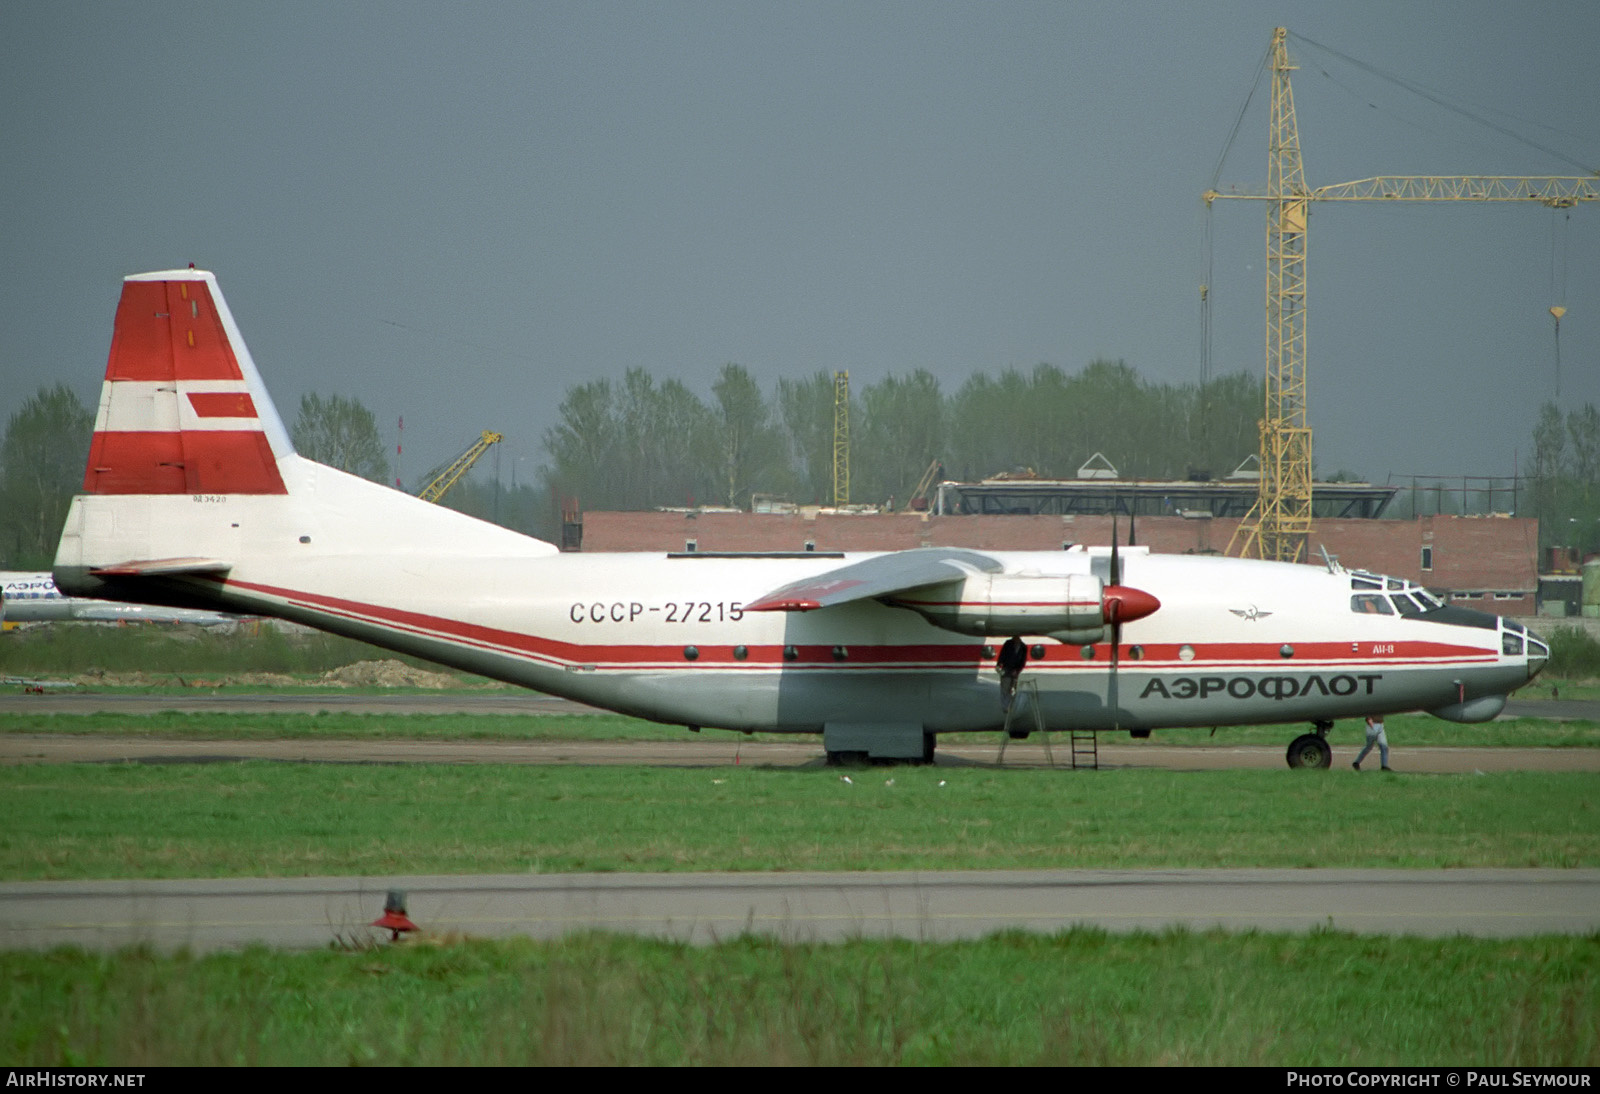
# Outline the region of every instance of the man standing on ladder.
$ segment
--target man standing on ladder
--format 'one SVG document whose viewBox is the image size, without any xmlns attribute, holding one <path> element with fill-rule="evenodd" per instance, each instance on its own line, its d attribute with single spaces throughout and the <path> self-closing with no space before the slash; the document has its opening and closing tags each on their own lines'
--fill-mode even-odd
<svg viewBox="0 0 1600 1094">
<path fill-rule="evenodd" d="M 1028 661 L 1028 651 L 1026 645 L 1020 637 L 1014 635 L 1004 643 L 997 658 L 996 669 L 1001 678 L 1002 711 L 1009 713 L 1013 704 L 1019 678 Z"/>
</svg>

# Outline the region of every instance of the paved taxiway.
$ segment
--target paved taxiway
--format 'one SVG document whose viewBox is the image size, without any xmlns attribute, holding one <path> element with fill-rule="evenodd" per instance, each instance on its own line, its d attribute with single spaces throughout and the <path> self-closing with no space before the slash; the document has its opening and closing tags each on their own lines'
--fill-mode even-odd
<svg viewBox="0 0 1600 1094">
<path fill-rule="evenodd" d="M 752 741 L 735 734 L 711 731 L 696 735 L 662 726 L 662 739 L 590 741 L 334 740 L 204 740 L 58 734 L 0 734 L 0 764 L 71 762 L 219 762 L 250 759 L 343 763 L 422 763 L 623 764 L 709 766 L 738 763 L 792 766 L 821 763 L 820 739 L 809 734 L 782 741 Z M 530 693 L 353 695 L 332 691 L 314 694 L 193 695 L 106 694 L 72 692 L 0 694 L 0 714 L 151 714 L 168 711 L 248 714 L 337 712 L 371 714 L 596 714 L 605 712 L 569 701 Z M 1284 766 L 1284 745 L 1220 746 L 1205 744 L 1204 730 L 1175 730 L 1144 741 L 1103 734 L 1098 751 L 1101 768 L 1148 767 L 1181 770 Z M 1461 773 L 1518 770 L 1600 771 L 1600 749 L 1406 747 L 1396 741 L 1395 766 L 1409 773 Z M 1007 745 L 1003 759 L 1005 766 L 1070 766 L 1069 744 L 1057 734 L 1048 749 L 1035 740 Z M 1513 700 L 1508 715 L 1600 720 L 1600 702 Z M 995 764 L 1000 758 L 998 743 L 945 743 L 939 745 L 940 764 Z M 1335 735 L 1335 758 L 1340 767 L 1359 749 L 1360 737 L 1352 731 L 1346 740 Z"/>
<path fill-rule="evenodd" d="M 53 688 L 41 694 L 16 692 L 0 693 L 0 714 L 31 713 L 86 714 L 116 712 L 134 714 L 166 712 L 213 713 L 308 713 L 327 712 L 375 714 L 604 714 L 608 712 L 573 701 L 518 690 L 463 693 L 347 694 L 331 688 L 315 693 L 214 694 L 198 688 L 192 695 L 112 694 Z M 1509 700 L 1504 716 L 1600 721 L 1600 701 L 1520 699 Z"/>
<path fill-rule="evenodd" d="M 834 941 L 858 937 L 897 937 L 930 941 L 975 938 L 1006 929 L 1047 932 L 1085 923 L 1113 930 L 1170 928 L 1295 931 L 1326 927 L 1361 933 L 1499 937 L 1600 931 L 1600 870 L 1217 870 L 735 874 L 604 874 L 0 883 L 0 947 L 39 948 L 68 944 L 96 950 L 136 944 L 207 951 L 258 943 L 299 949 L 385 936 L 367 925 L 383 911 L 386 889 L 404 889 L 411 918 L 431 936 L 552 938 L 592 928 L 707 944 L 749 933 L 793 941 Z"/>
<path fill-rule="evenodd" d="M 715 767 L 738 764 L 783 767 L 821 766 L 823 758 L 820 740 L 811 734 L 783 741 L 747 741 L 735 734 L 708 732 L 692 740 L 567 740 L 549 741 L 357 739 L 208 740 L 59 734 L 0 734 L 0 765 L 85 762 L 208 763 L 261 759 L 285 762 L 395 764 L 400 763 L 621 765 Z M 1391 762 L 1407 775 L 1518 771 L 1600 771 L 1600 749 L 1395 747 Z M 1099 745 L 1099 769 L 1152 768 L 1172 770 L 1285 769 L 1285 746 L 1169 745 L 1145 741 Z M 1070 767 L 1072 754 L 1065 739 L 1048 748 L 1030 741 L 1008 744 L 1002 759 L 996 743 L 940 744 L 937 761 L 941 766 Z M 1354 777 L 1347 765 L 1358 749 L 1355 741 L 1335 746 L 1335 769 Z M 1370 761 L 1371 777 L 1382 777 Z"/>
</svg>

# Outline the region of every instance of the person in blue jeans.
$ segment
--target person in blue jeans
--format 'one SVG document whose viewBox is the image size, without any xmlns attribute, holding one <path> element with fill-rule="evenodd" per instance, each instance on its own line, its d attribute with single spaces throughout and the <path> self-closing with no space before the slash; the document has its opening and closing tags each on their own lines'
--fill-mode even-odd
<svg viewBox="0 0 1600 1094">
<path fill-rule="evenodd" d="M 1382 771 L 1390 771 L 1389 760 L 1389 747 L 1386 736 L 1384 724 L 1381 717 L 1369 714 L 1366 718 L 1366 743 L 1352 764 L 1352 768 L 1359 771 L 1361 764 L 1375 744 L 1379 747 Z"/>
</svg>

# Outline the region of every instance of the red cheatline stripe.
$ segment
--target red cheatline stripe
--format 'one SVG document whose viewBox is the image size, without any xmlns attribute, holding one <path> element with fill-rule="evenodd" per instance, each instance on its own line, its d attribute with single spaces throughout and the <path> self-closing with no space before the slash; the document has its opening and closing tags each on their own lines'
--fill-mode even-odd
<svg viewBox="0 0 1600 1094">
<path fill-rule="evenodd" d="M 417 634 L 458 641 L 479 648 L 548 658 L 564 663 L 629 663 L 630 667 L 708 665 L 731 668 L 788 665 L 794 667 L 880 668 L 939 667 L 967 670 L 990 663 L 977 644 L 914 644 L 890 646 L 848 646 L 848 660 L 835 662 L 830 645 L 798 645 L 795 661 L 783 661 L 781 645 L 749 646 L 746 660 L 734 659 L 731 645 L 697 645 L 700 655 L 694 663 L 682 659 L 683 645 L 582 645 L 334 597 L 230 580 L 225 585 L 280 597 L 300 606 L 362 621 L 376 622 Z M 1196 647 L 1196 659 L 1188 662 L 1177 660 L 1178 643 L 1147 647 L 1144 661 L 1131 661 L 1127 645 L 1122 646 L 1123 671 L 1198 673 L 1228 668 L 1258 671 L 1274 667 L 1283 672 L 1425 665 L 1429 659 L 1495 661 L 1494 652 L 1475 647 L 1429 642 L 1396 643 L 1396 653 L 1379 658 L 1351 657 L 1347 642 L 1300 644 L 1293 662 L 1280 657 L 1278 646 L 1229 643 Z M 1083 661 L 1076 646 L 1049 645 L 1045 662 L 1053 669 L 1100 669 L 1109 663 L 1109 647 L 1096 646 L 1096 659 Z"/>
<path fill-rule="evenodd" d="M 1057 601 L 1029 601 L 994 599 L 983 601 L 939 601 L 910 599 L 896 596 L 891 598 L 896 604 L 909 607 L 978 608 L 1020 608 L 1037 607 L 1054 609 L 1059 608 L 1097 609 L 1101 607 L 1101 600 Z"/>
<path fill-rule="evenodd" d="M 463 641 L 478 647 L 545 656 L 569 663 L 629 661 L 641 663 L 683 663 L 682 648 L 693 643 L 653 645 L 581 645 L 455 620 L 334 597 L 229 579 L 224 585 L 269 594 L 299 606 L 403 628 L 411 632 Z M 949 644 L 850 647 L 850 660 L 860 663 L 897 666 L 904 661 L 975 665 L 984 660 L 979 645 Z M 834 663 L 831 645 L 797 645 L 797 662 L 784 662 L 781 645 L 751 646 L 746 663 L 797 664 L 803 662 Z M 702 647 L 702 659 L 735 664 L 731 644 Z"/>
<path fill-rule="evenodd" d="M 169 282 L 126 281 L 116 313 L 113 339 L 106 372 L 106 380 L 164 380 L 243 379 L 206 282 L 186 280 Z"/>
<path fill-rule="evenodd" d="M 258 417 L 253 401 L 247 392 L 189 392 L 187 396 L 196 414 L 203 418 L 246 418 L 253 419 Z"/>
<path fill-rule="evenodd" d="M 187 431 L 179 432 L 98 432 L 93 435 L 83 491 L 90 494 L 287 494 L 265 433 L 256 431 Z"/>
</svg>

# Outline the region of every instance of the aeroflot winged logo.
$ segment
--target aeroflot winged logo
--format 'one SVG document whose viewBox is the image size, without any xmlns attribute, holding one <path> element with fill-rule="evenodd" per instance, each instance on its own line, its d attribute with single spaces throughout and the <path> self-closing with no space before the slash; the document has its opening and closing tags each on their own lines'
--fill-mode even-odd
<svg viewBox="0 0 1600 1094">
<path fill-rule="evenodd" d="M 1262 611 L 1252 604 L 1246 609 L 1229 609 L 1231 613 L 1239 617 L 1248 621 L 1256 621 L 1270 616 L 1275 613 L 1268 611 Z"/>
</svg>

